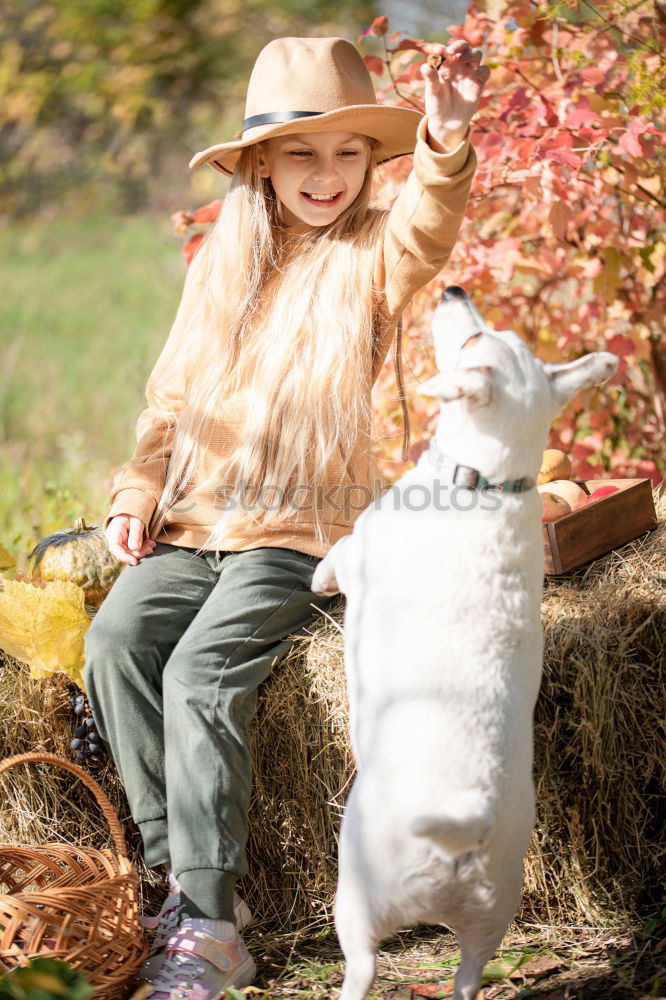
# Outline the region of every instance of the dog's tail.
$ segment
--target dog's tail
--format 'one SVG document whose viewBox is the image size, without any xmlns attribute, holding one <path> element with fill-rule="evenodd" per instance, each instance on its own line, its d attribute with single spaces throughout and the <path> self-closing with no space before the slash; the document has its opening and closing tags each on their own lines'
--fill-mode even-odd
<svg viewBox="0 0 666 1000">
<path fill-rule="evenodd" d="M 445 809 L 437 814 L 421 815 L 413 819 L 408 826 L 413 835 L 431 838 L 453 857 L 477 849 L 482 846 L 492 826 L 493 820 L 493 809 L 488 797 L 478 790 L 462 793 L 447 800 Z"/>
</svg>

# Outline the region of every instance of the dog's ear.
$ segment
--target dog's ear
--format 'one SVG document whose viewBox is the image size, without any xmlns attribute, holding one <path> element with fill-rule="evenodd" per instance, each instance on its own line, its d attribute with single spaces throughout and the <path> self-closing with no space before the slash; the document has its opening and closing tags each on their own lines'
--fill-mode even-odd
<svg viewBox="0 0 666 1000">
<path fill-rule="evenodd" d="M 489 404 L 492 398 L 492 368 L 479 368 L 457 369 L 447 373 L 439 373 L 418 386 L 418 393 L 437 398 L 443 403 L 464 399 L 472 406 L 484 406 Z"/>
<path fill-rule="evenodd" d="M 559 412 L 576 394 L 581 389 L 605 383 L 615 372 L 619 363 L 619 357 L 609 352 L 600 351 L 584 355 L 572 362 L 563 364 L 543 364 L 544 371 L 549 381 L 553 402 L 556 408 L 555 413 Z"/>
</svg>

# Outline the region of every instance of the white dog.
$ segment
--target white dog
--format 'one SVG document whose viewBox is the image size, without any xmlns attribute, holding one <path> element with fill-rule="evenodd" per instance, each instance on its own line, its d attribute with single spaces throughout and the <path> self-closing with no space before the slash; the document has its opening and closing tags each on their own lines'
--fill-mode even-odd
<svg viewBox="0 0 666 1000">
<path fill-rule="evenodd" d="M 541 679 L 543 640 L 540 614 L 544 567 L 541 498 L 534 487 L 550 424 L 563 405 L 580 389 L 604 382 L 616 371 L 617 357 L 601 351 L 560 366 L 539 362 L 515 332 L 490 330 L 461 288 L 446 289 L 433 319 L 438 374 L 418 389 L 441 400 L 441 410 L 435 436 L 415 466 L 357 518 L 353 532 L 336 543 L 314 571 L 313 592 L 346 595 L 344 637 L 352 744 L 358 769 L 341 824 L 335 925 L 347 965 L 340 1000 L 364 1000 L 374 980 L 376 950 L 381 939 L 415 922 L 444 923 L 458 935 L 462 959 L 455 981 L 454 1000 L 475 1000 L 484 964 L 493 956 L 519 903 L 524 859 L 534 822 L 532 715 Z"/>
</svg>

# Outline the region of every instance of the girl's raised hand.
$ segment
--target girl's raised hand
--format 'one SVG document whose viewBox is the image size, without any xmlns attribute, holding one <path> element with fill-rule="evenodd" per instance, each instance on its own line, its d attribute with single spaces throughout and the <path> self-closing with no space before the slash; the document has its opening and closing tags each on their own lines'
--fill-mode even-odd
<svg viewBox="0 0 666 1000">
<path fill-rule="evenodd" d="M 457 39 L 446 46 L 440 45 L 438 54 L 443 59 L 437 69 L 427 61 L 420 70 L 425 82 L 425 111 L 428 118 L 428 130 L 431 144 L 436 151 L 446 152 L 455 148 L 465 136 L 470 121 L 478 106 L 482 92 L 490 74 L 490 68 L 480 65 L 482 54 L 479 49 L 472 50 L 468 42 L 462 39 Z"/>
<path fill-rule="evenodd" d="M 149 539 L 143 542 L 144 524 L 140 518 L 125 514 L 118 514 L 112 518 L 107 526 L 105 534 L 110 552 L 118 561 L 136 565 L 140 559 L 152 553 L 156 545 L 155 541 Z"/>
</svg>

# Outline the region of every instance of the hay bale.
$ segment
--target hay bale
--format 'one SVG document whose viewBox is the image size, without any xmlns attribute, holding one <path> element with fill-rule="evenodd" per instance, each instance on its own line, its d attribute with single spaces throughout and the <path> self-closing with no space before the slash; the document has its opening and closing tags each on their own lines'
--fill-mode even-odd
<svg viewBox="0 0 666 1000">
<path fill-rule="evenodd" d="M 542 611 L 544 630 L 544 676 L 535 717 L 535 770 L 538 804 L 538 826 L 528 859 L 524 909 L 547 922 L 582 922 L 602 925 L 613 918 L 647 911 L 652 904 L 662 905 L 666 860 L 664 793 L 666 789 L 665 714 L 666 630 L 666 493 L 660 500 L 655 490 L 659 528 L 580 571 L 546 583 Z"/>
<path fill-rule="evenodd" d="M 527 859 L 521 918 L 527 922 L 625 926 L 660 899 L 665 867 L 663 832 L 664 747 L 663 674 L 666 658 L 666 496 L 658 502 L 659 529 L 569 576 L 546 581 L 542 610 L 545 633 L 544 679 L 535 717 L 538 822 Z M 258 712 L 252 724 L 254 787 L 250 809 L 249 872 L 240 889 L 261 921 L 256 929 L 287 930 L 331 922 L 336 879 L 337 829 L 354 771 L 347 724 L 342 627 L 344 604 L 342 597 L 294 646 L 260 690 Z M 111 846 L 92 795 L 63 772 L 62 777 L 44 765 L 16 768 L 2 788 L 14 787 L 0 814 L 0 840 L 33 843 L 59 838 L 99 846 Z M 63 676 L 35 683 L 15 661 L 0 658 L 0 755 L 42 749 L 68 756 L 74 722 Z M 127 833 L 130 855 L 141 875 L 144 906 L 152 911 L 163 892 L 164 882 L 142 864 L 139 832 L 132 822 L 119 779 L 111 762 L 93 771 L 116 807 Z"/>
</svg>

